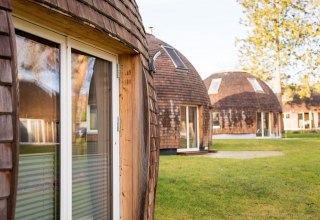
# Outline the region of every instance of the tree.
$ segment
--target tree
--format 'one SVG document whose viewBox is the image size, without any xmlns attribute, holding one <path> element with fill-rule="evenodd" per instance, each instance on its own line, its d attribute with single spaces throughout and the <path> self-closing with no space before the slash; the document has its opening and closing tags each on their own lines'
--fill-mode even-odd
<svg viewBox="0 0 320 220">
<path fill-rule="evenodd" d="M 237 0 L 243 8 L 245 16 L 240 22 L 248 28 L 248 36 L 244 39 L 238 39 L 240 63 L 244 70 L 250 71 L 251 73 L 268 82 L 273 83 L 273 87 L 280 101 L 281 99 L 281 89 L 286 90 L 294 88 L 300 96 L 310 96 L 311 90 L 319 90 L 320 70 L 320 0 Z"/>
</svg>

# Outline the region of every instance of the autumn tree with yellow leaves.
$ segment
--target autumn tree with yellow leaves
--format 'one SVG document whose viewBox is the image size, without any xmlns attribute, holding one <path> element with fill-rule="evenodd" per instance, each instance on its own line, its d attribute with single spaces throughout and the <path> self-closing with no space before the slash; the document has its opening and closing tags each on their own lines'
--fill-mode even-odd
<svg viewBox="0 0 320 220">
<path fill-rule="evenodd" d="M 312 91 L 320 91 L 320 0 L 237 0 L 242 7 L 245 17 L 240 22 L 248 28 L 248 36 L 244 39 L 238 39 L 240 63 L 243 69 L 249 71 L 260 78 L 272 84 L 276 94 L 281 100 L 281 93 L 288 98 L 292 98 L 294 94 L 298 94 L 302 97 L 309 97 Z"/>
</svg>

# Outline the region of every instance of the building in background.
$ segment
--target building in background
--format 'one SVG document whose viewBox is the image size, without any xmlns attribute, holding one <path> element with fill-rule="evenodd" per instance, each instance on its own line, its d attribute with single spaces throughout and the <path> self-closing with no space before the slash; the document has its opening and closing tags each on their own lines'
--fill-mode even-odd
<svg viewBox="0 0 320 220">
<path fill-rule="evenodd" d="M 212 130 L 213 138 L 244 138 L 267 137 L 281 137 L 281 115 L 282 111 L 278 99 L 268 85 L 259 79 L 245 72 L 223 72 L 219 73 L 213 74 L 204 81 L 212 106 L 211 112 L 212 118 Z"/>
<path fill-rule="evenodd" d="M 160 133 L 160 154 L 175 154 L 178 152 L 188 152 L 198 151 L 206 149 L 211 142 L 210 127 L 210 117 L 209 110 L 210 102 L 205 87 L 201 78 L 190 62 L 177 50 L 173 47 L 150 34 L 147 34 L 150 58 L 152 63 L 152 67 L 155 71 L 154 77 L 155 89 L 158 98 Z"/>
<path fill-rule="evenodd" d="M 310 98 L 299 98 L 298 96 L 294 96 L 293 100 L 285 103 L 283 107 L 283 120 L 284 130 L 287 131 L 310 130 L 316 130 L 320 129 L 320 93 L 312 93 Z"/>
</svg>

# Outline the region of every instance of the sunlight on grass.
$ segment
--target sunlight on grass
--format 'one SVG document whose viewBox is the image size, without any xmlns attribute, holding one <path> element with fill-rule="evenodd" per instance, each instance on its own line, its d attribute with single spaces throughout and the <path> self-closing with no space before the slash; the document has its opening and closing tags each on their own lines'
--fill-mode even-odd
<svg viewBox="0 0 320 220">
<path fill-rule="evenodd" d="M 223 159 L 217 159 L 201 157 L 169 156 L 160 158 L 160 166 L 156 205 L 156 219 L 162 220 L 167 219 L 320 219 L 320 143 L 319 139 L 301 140 L 215 140 L 213 148 L 220 150 L 275 150 L 284 152 L 285 156 L 245 160 Z"/>
</svg>

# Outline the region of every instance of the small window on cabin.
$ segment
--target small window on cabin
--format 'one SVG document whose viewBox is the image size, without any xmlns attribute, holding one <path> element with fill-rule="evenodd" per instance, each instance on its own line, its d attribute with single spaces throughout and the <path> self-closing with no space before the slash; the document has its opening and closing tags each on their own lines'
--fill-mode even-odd
<svg viewBox="0 0 320 220">
<path fill-rule="evenodd" d="M 264 91 L 261 86 L 255 78 L 248 78 L 248 79 L 255 91 L 255 92 L 259 92 L 263 93 Z"/>
<path fill-rule="evenodd" d="M 212 117 L 213 115 L 213 128 L 220 128 L 220 113 L 218 112 L 213 112 L 212 115 L 213 113 Z"/>
<path fill-rule="evenodd" d="M 177 69 L 184 70 L 188 70 L 188 68 L 183 62 L 180 57 L 177 53 L 172 47 L 164 46 L 163 47 L 173 62 L 176 68 Z"/>
<path fill-rule="evenodd" d="M 290 119 L 290 114 L 286 114 L 286 118 L 289 119 Z"/>
<path fill-rule="evenodd" d="M 208 92 L 208 94 L 217 94 L 219 90 L 221 82 L 221 78 L 217 78 L 219 79 L 212 79 Z"/>
</svg>

